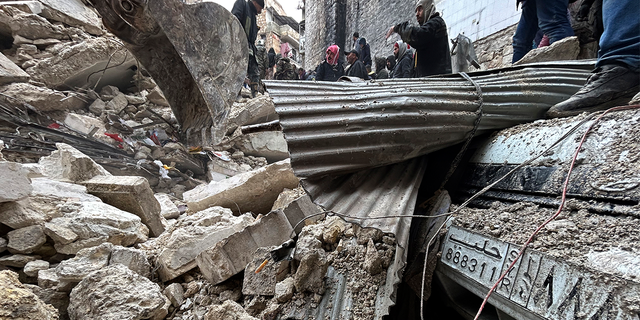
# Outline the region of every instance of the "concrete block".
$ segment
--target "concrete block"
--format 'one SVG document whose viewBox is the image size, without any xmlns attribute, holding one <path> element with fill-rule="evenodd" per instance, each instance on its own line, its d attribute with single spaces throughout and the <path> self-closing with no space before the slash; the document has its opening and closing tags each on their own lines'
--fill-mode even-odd
<svg viewBox="0 0 640 320">
<path fill-rule="evenodd" d="M 159 203 L 161 207 L 161 215 L 166 219 L 174 219 L 179 217 L 180 213 L 178 207 L 174 204 L 169 195 L 162 193 L 157 193 L 153 195 Z"/>
<path fill-rule="evenodd" d="M 145 178 L 136 176 L 97 176 L 87 181 L 81 182 L 87 189 L 89 193 L 98 197 L 104 202 L 124 211 L 132 213 L 140 217 L 142 222 L 150 229 L 151 235 L 157 237 L 164 231 L 164 227 L 162 223 L 161 206 L 154 196 L 153 192 Z"/>
<path fill-rule="evenodd" d="M 277 246 L 290 239 L 293 229 L 282 211 L 274 211 L 261 218 L 240 232 L 235 233 L 224 240 L 219 242 L 213 247 L 203 251 L 197 256 L 196 261 L 198 266 L 206 279 L 212 283 L 217 284 L 244 270 L 248 263 L 252 261 L 254 252 L 260 247 L 271 246 Z"/>
<path fill-rule="evenodd" d="M 96 176 L 111 176 L 111 174 L 102 167 L 93 161 L 92 159 L 76 149 L 64 143 L 56 143 L 57 151 L 52 152 L 50 156 L 42 157 L 39 162 L 43 172 L 49 178 L 61 181 L 74 182 L 78 182 L 88 180 Z"/>
<path fill-rule="evenodd" d="M 182 286 L 178 283 L 172 283 L 165 288 L 163 292 L 165 296 L 169 299 L 172 305 L 176 308 L 182 305 L 182 304 L 184 300 L 184 291 Z"/>
<path fill-rule="evenodd" d="M 571 36 L 555 42 L 549 46 L 535 49 L 530 51 L 513 65 L 519 65 L 528 63 L 552 61 L 569 60 L 575 60 L 580 52 L 580 44 L 577 36 Z"/>
<path fill-rule="evenodd" d="M 289 272 L 284 272 L 289 269 L 289 261 L 285 260 L 278 262 L 274 262 L 271 257 L 270 251 L 277 247 L 273 246 L 271 247 L 262 247 L 257 249 L 252 258 L 245 268 L 242 289 L 242 294 L 247 295 L 256 295 L 271 296 L 275 295 L 276 283 L 284 279 Z M 256 272 L 265 260 L 268 260 L 267 264 L 258 272 Z"/>
<path fill-rule="evenodd" d="M 147 278 L 151 277 L 151 264 L 148 262 L 146 254 L 142 251 L 137 249 L 124 247 L 120 246 L 115 246 L 111 252 L 111 256 L 109 261 L 109 265 L 118 264 L 124 265 L 130 269 L 138 274 Z"/>
<path fill-rule="evenodd" d="M 279 194 L 286 188 L 293 189 L 298 186 L 299 181 L 291 168 L 289 158 L 252 171 L 237 175 L 228 179 L 199 186 L 189 191 L 184 193 L 184 199 L 191 210 L 198 211 L 211 206 L 219 206 L 230 208 L 236 214 L 251 212 L 255 214 L 264 214 L 268 213 Z"/>
<path fill-rule="evenodd" d="M 27 227 L 11 231 L 7 233 L 8 241 L 7 250 L 14 254 L 29 254 L 39 249 L 46 241 L 46 236 L 43 227 L 37 225 Z"/>
<path fill-rule="evenodd" d="M 100 139 L 103 141 L 110 141 L 110 138 L 106 137 L 104 134 L 106 131 L 104 124 L 101 120 L 92 117 L 81 115 L 74 113 L 68 113 L 65 119 L 64 123 L 70 128 L 86 135 L 88 135 L 92 130 L 96 130 L 93 135 L 97 138 L 105 137 L 107 139 Z"/>
<path fill-rule="evenodd" d="M 7 58 L 4 54 L 0 53 L 0 85 L 15 82 L 25 82 L 29 80 L 30 76 L 17 65 Z"/>
<path fill-rule="evenodd" d="M 228 113 L 227 122 L 228 133 L 233 132 L 237 127 L 250 124 L 261 123 L 267 121 L 277 120 L 278 116 L 275 110 L 274 104 L 271 98 L 265 95 L 262 95 L 252 99 L 247 100 L 246 103 L 235 102 Z"/>
<path fill-rule="evenodd" d="M 324 211 L 321 207 L 313 203 L 308 195 L 304 194 L 287 205 L 282 209 L 290 224 L 290 225 L 295 227 L 295 231 L 297 234 L 301 232 L 302 228 L 307 225 L 315 223 L 315 221 L 322 219 L 324 215 L 318 215 L 311 218 L 307 218 Z"/>
<path fill-rule="evenodd" d="M 243 173 L 251 171 L 251 167 L 247 165 L 240 165 L 233 161 L 225 161 L 221 159 L 217 158 L 213 158 L 210 162 L 207 163 L 207 168 L 210 180 L 214 180 L 211 173 L 216 173 L 224 175 L 226 179 L 226 177 L 231 177 Z"/>
<path fill-rule="evenodd" d="M 0 164 L 0 185 L 3 185 L 0 189 L 0 203 L 2 202 L 15 201 L 23 198 L 29 195 L 32 191 L 31 181 L 28 176 L 29 172 L 27 169 L 23 168 L 21 164 L 13 162 L 3 161 Z"/>
<path fill-rule="evenodd" d="M 246 155 L 261 157 L 265 157 L 270 163 L 283 160 L 289 158 L 288 147 L 282 131 L 267 131 L 265 132 L 256 132 L 242 135 L 232 140 L 235 147 Z"/>
</svg>

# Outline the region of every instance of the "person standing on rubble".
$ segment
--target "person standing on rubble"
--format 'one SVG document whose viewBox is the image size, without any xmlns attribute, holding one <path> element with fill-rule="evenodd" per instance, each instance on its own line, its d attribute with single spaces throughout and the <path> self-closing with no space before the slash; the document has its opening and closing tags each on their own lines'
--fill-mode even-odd
<svg viewBox="0 0 640 320">
<path fill-rule="evenodd" d="M 260 72 L 256 58 L 257 54 L 257 49 L 255 45 L 258 31 L 257 20 L 256 16 L 261 13 L 264 6 L 264 0 L 236 0 L 232 9 L 232 14 L 237 17 L 245 31 L 247 37 L 249 49 L 249 60 L 247 70 L 248 78 L 249 78 L 252 97 L 256 97 L 260 81 Z"/>
<path fill-rule="evenodd" d="M 268 68 L 269 60 L 266 48 L 264 44 L 264 39 L 259 39 L 258 42 L 256 49 L 256 59 L 258 64 L 260 75 L 260 79 L 266 79 L 267 72 Z"/>
<path fill-rule="evenodd" d="M 590 112 L 607 109 L 619 105 L 625 105 L 636 94 L 640 91 L 640 0 L 604 0 L 602 9 L 604 30 L 599 42 L 600 46 L 596 68 L 585 84 L 578 92 L 568 99 L 555 105 L 547 112 L 547 116 L 552 118 L 572 116 L 585 112 Z"/>
<path fill-rule="evenodd" d="M 356 77 L 360 78 L 364 80 L 368 80 L 369 79 L 366 68 L 363 63 L 359 58 L 357 50 L 351 50 L 347 56 L 347 60 L 350 65 L 346 70 L 346 75 L 350 77 Z"/>
<path fill-rule="evenodd" d="M 391 73 L 391 78 L 410 78 L 412 73 L 412 68 L 413 64 L 411 55 L 407 48 L 407 44 L 399 40 L 394 45 L 394 56 L 397 62 L 394 68 Z"/>
<path fill-rule="evenodd" d="M 549 45 L 555 42 L 574 35 L 567 13 L 568 0 L 516 0 L 516 7 L 522 2 L 522 11 L 520 20 L 513 38 L 513 50 L 512 63 L 516 62 L 526 55 L 532 48 L 533 41 L 539 29 L 549 37 Z"/>
<path fill-rule="evenodd" d="M 448 74 L 452 71 L 447 28 L 445 22 L 436 10 L 433 0 L 418 0 L 415 9 L 415 13 L 419 26 L 411 26 L 407 21 L 391 27 L 387 33 L 386 39 L 394 33 L 399 34 L 402 40 L 416 50 L 413 59 L 414 77 L 421 77 L 439 74 Z"/>
<path fill-rule="evenodd" d="M 326 51 L 326 57 L 324 61 L 316 68 L 316 75 L 315 79 L 318 81 L 336 81 L 344 75 L 344 69 L 342 64 L 338 63 L 339 57 L 339 47 L 336 45 L 330 45 Z"/>
</svg>

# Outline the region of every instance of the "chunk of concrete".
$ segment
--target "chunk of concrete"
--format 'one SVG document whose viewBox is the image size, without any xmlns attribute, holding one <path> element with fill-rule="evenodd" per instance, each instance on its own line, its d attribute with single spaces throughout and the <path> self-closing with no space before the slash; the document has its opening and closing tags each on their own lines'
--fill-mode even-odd
<svg viewBox="0 0 640 320">
<path fill-rule="evenodd" d="M 40 257 L 39 256 L 35 256 L 19 254 L 14 254 L 16 255 L 12 255 L 4 256 L 0 257 L 0 266 L 6 266 L 11 267 L 22 268 L 29 262 L 34 261 L 40 259 Z"/>
<path fill-rule="evenodd" d="M 45 5 L 41 15 L 50 20 L 62 22 L 68 25 L 80 28 L 93 35 L 101 35 L 104 33 L 101 19 L 95 11 L 91 7 L 87 6 L 80 0 L 38 0 Z"/>
<path fill-rule="evenodd" d="M 292 298 L 295 291 L 294 278 L 288 277 L 282 281 L 278 282 L 275 287 L 275 294 L 274 298 L 280 303 L 286 303 Z"/>
<path fill-rule="evenodd" d="M 105 142 L 109 142 L 110 138 L 107 137 L 103 134 L 107 131 L 106 130 L 104 123 L 100 120 L 92 117 L 81 115 L 74 113 L 68 113 L 63 123 L 70 128 L 83 134 L 87 135 L 94 131 L 93 136 Z M 105 137 L 103 140 L 99 138 Z M 100 101 L 99 99 L 95 101 Z"/>
<path fill-rule="evenodd" d="M 374 244 L 372 239 L 369 239 L 367 246 L 367 249 L 365 254 L 365 258 L 363 264 L 364 269 L 372 275 L 376 275 L 382 271 L 383 267 L 382 263 L 383 263 L 381 255 L 378 252 Z"/>
<path fill-rule="evenodd" d="M 36 178 L 32 178 L 31 183 L 33 190 L 30 198 L 37 197 L 45 197 L 59 199 L 66 201 L 81 202 L 102 202 L 99 198 L 88 193 L 87 192 L 86 187 L 76 184 L 58 181 L 43 177 Z"/>
<path fill-rule="evenodd" d="M 213 305 L 205 315 L 204 319 L 207 320 L 258 320 L 257 318 L 250 316 L 247 312 L 241 305 L 234 301 L 230 300 L 226 300 L 220 305 Z"/>
<path fill-rule="evenodd" d="M 205 278 L 215 285 L 244 270 L 248 263 L 252 261 L 254 252 L 260 247 L 271 246 L 278 246 L 290 239 L 293 229 L 282 211 L 274 211 L 257 220 L 243 230 L 232 235 L 208 249 L 201 252 L 196 259 L 197 264 Z"/>
<path fill-rule="evenodd" d="M 123 265 L 116 264 L 101 269 L 88 274 L 72 291 L 70 295 L 70 303 L 68 309 L 70 320 L 83 319 L 162 319 L 167 315 L 169 303 L 168 299 L 164 296 L 159 286 L 148 279 L 139 275 Z"/>
<path fill-rule="evenodd" d="M 77 252 L 76 257 L 62 261 L 55 269 L 56 274 L 60 280 L 71 282 L 79 282 L 90 273 L 94 271 L 99 270 L 109 265 L 109 261 L 113 247 L 112 243 L 104 243 L 99 246 L 83 249 Z"/>
<path fill-rule="evenodd" d="M 61 181 L 74 182 L 86 181 L 96 176 L 111 176 L 111 174 L 101 166 L 96 163 L 89 157 L 69 145 L 62 143 L 56 143 L 57 151 L 52 152 L 50 156 L 42 157 L 39 162 L 43 172 L 49 178 Z"/>
<path fill-rule="evenodd" d="M 41 2 L 37 1 L 2 1 L 4 2 L 0 2 L 0 6 L 10 6 L 18 9 L 26 13 L 36 14 L 37 15 L 41 13 L 43 8 L 43 6 Z"/>
<path fill-rule="evenodd" d="M 151 264 L 148 262 L 146 254 L 141 250 L 137 249 L 124 247 L 120 246 L 115 246 L 111 252 L 111 256 L 109 261 L 109 265 L 121 264 L 127 267 L 138 274 L 147 278 L 151 277 Z"/>
<path fill-rule="evenodd" d="M 14 82 L 0 87 L 0 91 L 5 95 L 21 99 L 25 102 L 31 105 L 40 111 L 47 112 L 65 110 L 74 110 L 84 108 L 87 104 L 73 93 L 66 93 L 48 88 L 44 87 L 36 86 L 32 84 L 24 82 Z"/>
<path fill-rule="evenodd" d="M 12 36 L 18 35 L 28 39 L 50 38 L 63 40 L 65 39 L 69 39 L 69 34 L 63 26 L 54 25 L 45 18 L 38 15 L 25 12 L 17 8 L 10 6 L 0 6 L 0 23 L 9 26 L 11 30 Z"/>
<path fill-rule="evenodd" d="M 288 273 L 284 271 L 289 270 L 289 261 L 285 260 L 277 262 L 274 262 L 269 252 L 277 247 L 259 247 L 252 256 L 252 260 L 246 265 L 244 275 L 242 289 L 242 294 L 247 295 L 256 295 L 271 296 L 275 295 L 276 283 L 284 279 Z M 267 261 L 265 265 L 262 264 Z"/>
<path fill-rule="evenodd" d="M 251 171 L 251 167 L 245 164 L 241 165 L 233 161 L 225 161 L 221 159 L 217 158 L 213 158 L 210 162 L 207 163 L 207 171 L 209 179 L 212 180 L 218 181 L 226 179 L 227 177 L 231 177 L 239 174 Z M 214 179 L 214 172 L 223 176 L 223 179 Z"/>
<path fill-rule="evenodd" d="M 37 225 L 27 227 L 11 231 L 7 233 L 8 240 L 9 242 L 7 246 L 10 253 L 17 254 L 29 254 L 39 249 L 46 241 L 46 237 L 42 226 Z"/>
<path fill-rule="evenodd" d="M 31 181 L 28 176 L 29 172 L 27 169 L 23 168 L 21 164 L 13 162 L 4 161 L 0 161 L 0 185 L 3 185 L 0 189 L 0 203 L 11 201 L 15 201 L 24 198 L 29 195 L 32 191 Z"/>
<path fill-rule="evenodd" d="M 4 54 L 0 53 L 0 85 L 15 82 L 25 82 L 29 80 L 30 76 L 25 72 L 17 65 L 6 57 Z"/>
<path fill-rule="evenodd" d="M 246 134 L 236 137 L 232 141 L 236 149 L 242 151 L 246 155 L 261 157 L 265 157 L 270 162 L 274 162 L 283 160 L 289 158 L 288 147 L 282 131 L 265 131 Z"/>
<path fill-rule="evenodd" d="M 6 251 L 8 242 L 5 238 L 0 237 L 0 253 Z"/>
<path fill-rule="evenodd" d="M 165 288 L 163 292 L 168 299 L 175 308 L 181 306 L 184 301 L 184 291 L 182 286 L 178 283 L 172 283 Z"/>
<path fill-rule="evenodd" d="M 54 307 L 45 303 L 36 296 L 32 291 L 28 289 L 19 281 L 17 273 L 6 270 L 0 272 L 0 319 L 42 320 L 55 320 L 59 319 L 58 312 Z"/>
<path fill-rule="evenodd" d="M 544 47 L 531 50 L 527 54 L 514 64 L 515 65 L 537 62 L 557 61 L 566 60 L 576 60 L 580 51 L 580 44 L 577 36 L 571 36 L 555 42 L 549 46 Z"/>
<path fill-rule="evenodd" d="M 298 186 L 299 181 L 291 168 L 289 158 L 252 171 L 237 175 L 228 179 L 199 186 L 189 191 L 184 193 L 184 198 L 191 210 L 198 211 L 213 206 L 221 206 L 232 209 L 237 214 L 251 211 L 255 214 L 267 214 L 278 196 L 285 188 L 293 189 Z"/>
<path fill-rule="evenodd" d="M 23 269 L 23 271 L 27 276 L 32 277 L 37 277 L 40 270 L 45 270 L 49 269 L 50 265 L 48 261 L 40 260 L 36 260 L 34 261 L 28 262 Z"/>
<path fill-rule="evenodd" d="M 246 103 L 235 102 L 228 113 L 227 122 L 228 133 L 234 132 L 236 128 L 244 125 L 260 123 L 267 121 L 277 120 L 278 116 L 275 110 L 275 106 L 271 98 L 265 95 L 261 95 L 253 99 L 249 99 Z"/>
<path fill-rule="evenodd" d="M 159 203 L 161 207 L 161 215 L 166 219 L 174 219 L 179 217 L 180 213 L 178 207 L 174 204 L 169 195 L 162 193 L 157 193 L 153 195 Z"/>
<path fill-rule="evenodd" d="M 96 99 L 89 107 L 89 109 L 94 115 L 99 116 L 103 113 L 106 108 L 106 103 L 101 99 Z"/>
<path fill-rule="evenodd" d="M 68 292 L 61 292 L 54 289 L 48 288 L 49 289 L 42 288 L 36 285 L 24 284 L 29 289 L 35 294 L 45 303 L 49 304 L 55 308 L 56 308 L 59 313 L 60 319 L 68 319 L 67 306 L 68 308 L 69 301 Z"/>
<path fill-rule="evenodd" d="M 160 106 L 168 107 L 170 106 L 163 93 L 160 89 L 160 88 L 156 86 L 156 87 L 151 90 L 147 95 L 146 98 L 148 101 Z"/>
<path fill-rule="evenodd" d="M 328 269 L 329 263 L 327 259 L 326 254 L 321 248 L 317 250 L 314 250 L 303 256 L 301 260 L 295 275 L 294 276 L 294 284 L 297 292 L 304 292 L 306 291 L 322 295 L 325 291 L 324 278 Z"/>
<path fill-rule="evenodd" d="M 161 279 L 166 282 L 183 274 L 196 267 L 196 256 L 202 251 L 210 248 L 223 239 L 241 230 L 254 221 L 253 216 L 246 214 L 235 218 L 230 209 L 214 207 L 187 216 L 183 216 L 168 230 L 157 238 L 152 239 L 145 243 L 141 244 L 141 249 L 157 256 L 158 271 Z"/>
<path fill-rule="evenodd" d="M 119 92 L 116 96 L 115 96 L 106 104 L 105 109 L 112 110 L 116 112 L 116 113 L 120 113 L 128 104 L 128 101 L 125 94 Z"/>
<path fill-rule="evenodd" d="M 38 286 L 44 289 L 51 289 L 62 292 L 70 292 L 76 283 L 61 280 L 58 276 L 56 272 L 56 268 L 51 268 L 44 270 L 40 270 L 37 275 L 38 277 Z"/>
<path fill-rule="evenodd" d="M 147 181 L 144 177 L 132 176 L 96 176 L 91 179 L 80 183 L 86 187 L 88 192 L 100 198 L 102 201 L 122 210 L 132 213 L 140 217 L 142 222 L 150 229 L 151 235 L 156 237 L 164 232 L 164 227 L 162 223 L 161 207 Z"/>
<path fill-rule="evenodd" d="M 148 240 L 148 228 L 142 224 L 138 216 L 121 210 L 107 204 L 99 202 L 81 202 L 79 203 L 69 203 L 59 206 L 64 216 L 52 219 L 49 223 L 45 224 L 45 232 L 54 239 L 56 251 L 62 254 L 76 254 L 79 250 L 109 242 L 116 245 L 128 246 Z M 75 233 L 78 237 L 72 242 L 66 243 L 70 238 L 59 231 L 64 230 L 65 234 Z M 67 239 L 63 242 L 57 242 L 61 239 Z"/>
<path fill-rule="evenodd" d="M 294 199 L 288 203 L 283 203 L 281 208 L 291 225 L 295 227 L 295 232 L 300 233 L 303 227 L 314 223 L 324 217 L 321 214 L 324 210 L 319 206 L 313 203 L 310 197 L 305 192 L 304 194 Z M 275 201 L 272 210 L 276 210 L 276 204 Z M 282 199 L 279 197 L 283 202 L 286 199 Z"/>
</svg>

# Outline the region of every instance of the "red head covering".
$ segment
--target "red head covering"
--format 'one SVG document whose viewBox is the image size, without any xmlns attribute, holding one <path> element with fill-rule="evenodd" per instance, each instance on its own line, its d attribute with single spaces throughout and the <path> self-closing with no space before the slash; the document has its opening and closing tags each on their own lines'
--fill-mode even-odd
<svg viewBox="0 0 640 320">
<path fill-rule="evenodd" d="M 339 47 L 336 45 L 330 45 L 327 50 L 326 61 L 331 65 L 337 65 L 338 60 L 339 56 Z M 332 58 L 329 56 L 329 52 L 333 53 L 333 57 Z"/>
</svg>

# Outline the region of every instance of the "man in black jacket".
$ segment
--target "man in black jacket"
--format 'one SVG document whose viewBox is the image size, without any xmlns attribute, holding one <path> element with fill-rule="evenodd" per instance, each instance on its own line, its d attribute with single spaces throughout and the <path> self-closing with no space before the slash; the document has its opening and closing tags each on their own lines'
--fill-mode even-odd
<svg viewBox="0 0 640 320">
<path fill-rule="evenodd" d="M 359 59 L 357 50 L 352 50 L 347 56 L 347 60 L 350 65 L 346 71 L 346 75 L 350 77 L 358 77 L 364 80 L 368 79 L 367 71 L 362 61 Z"/>
<path fill-rule="evenodd" d="M 407 48 L 407 44 L 401 41 L 397 41 L 394 45 L 394 55 L 396 59 L 397 63 L 395 67 L 391 73 L 391 78 L 410 78 L 413 71 L 412 66 L 413 66 L 412 59 L 411 55 Z"/>
<path fill-rule="evenodd" d="M 446 23 L 436 10 L 432 0 L 418 0 L 415 11 L 417 20 L 420 26 L 411 26 L 408 21 L 391 27 L 386 35 L 387 39 L 392 33 L 398 33 L 404 42 L 417 50 L 414 56 L 414 77 L 422 77 L 431 75 L 451 73 L 451 62 Z"/>
<path fill-rule="evenodd" d="M 260 80 L 260 73 L 256 59 L 257 51 L 255 43 L 257 37 L 258 29 L 256 16 L 261 13 L 264 6 L 264 0 L 236 0 L 231 11 L 233 15 L 237 17 L 244 29 L 247 37 L 249 49 L 249 59 L 247 71 L 248 77 L 250 81 L 251 92 L 253 97 L 255 97 L 257 93 Z"/>
</svg>

